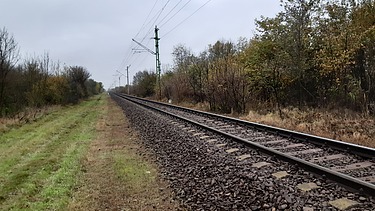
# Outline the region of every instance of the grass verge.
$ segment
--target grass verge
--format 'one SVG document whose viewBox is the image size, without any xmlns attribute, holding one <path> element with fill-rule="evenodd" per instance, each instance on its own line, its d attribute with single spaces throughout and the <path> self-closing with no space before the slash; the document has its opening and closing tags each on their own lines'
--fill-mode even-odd
<svg viewBox="0 0 375 211">
<path fill-rule="evenodd" d="M 128 184 L 128 188 L 133 192 L 140 192 L 146 188 L 151 184 L 155 183 L 157 174 L 156 169 L 147 162 L 140 162 L 136 155 L 128 151 L 122 154 L 118 153 L 114 153 L 114 167 L 117 177 L 121 179 L 124 184 Z M 128 150 L 123 150 L 126 151 Z"/>
<path fill-rule="evenodd" d="M 151 156 L 143 148 L 136 133 L 131 128 L 120 107 L 113 100 L 109 99 L 103 109 L 104 114 L 99 120 L 96 125 L 96 129 L 98 134 L 95 140 L 90 144 L 88 152 L 83 160 L 82 164 L 84 172 L 80 178 L 77 189 L 74 194 L 73 199 L 67 208 L 70 210 L 174 210 L 178 210 L 178 204 L 173 199 L 171 192 L 167 187 L 167 184 L 158 177 L 158 168 L 150 158 Z"/>
<path fill-rule="evenodd" d="M 74 106 L 65 107 L 47 114 L 36 121 L 7 131 L 0 135 L 0 210 L 64 210 L 71 200 L 73 190 L 77 183 L 77 176 L 81 171 L 80 161 L 85 154 L 90 143 L 96 135 L 95 124 L 99 116 L 103 112 L 101 108 L 104 103 L 103 96 L 98 96 Z"/>
</svg>

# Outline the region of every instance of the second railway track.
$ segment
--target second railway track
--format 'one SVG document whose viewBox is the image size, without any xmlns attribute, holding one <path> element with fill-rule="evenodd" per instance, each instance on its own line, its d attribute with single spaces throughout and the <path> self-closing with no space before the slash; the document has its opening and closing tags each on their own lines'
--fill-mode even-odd
<svg viewBox="0 0 375 211">
<path fill-rule="evenodd" d="M 280 158 L 285 161 L 299 165 L 309 171 L 324 177 L 326 179 L 337 182 L 352 190 L 355 189 L 358 193 L 374 196 L 375 190 L 375 166 L 374 162 L 375 150 L 371 148 L 356 145 L 285 130 L 266 126 L 247 122 L 214 114 L 192 110 L 161 103 L 123 95 L 115 94 L 119 97 L 158 111 L 163 112 L 178 119 L 189 122 L 189 124 L 195 124 L 207 130 L 256 149 L 272 156 Z M 189 127 L 183 125 L 179 125 L 180 130 L 189 130 L 196 136 L 209 142 L 214 142 L 218 140 L 195 131 Z M 251 156 L 251 154 L 244 154 L 239 153 L 240 149 L 231 147 L 229 142 L 227 152 L 237 154 L 237 159 L 241 160 Z"/>
</svg>

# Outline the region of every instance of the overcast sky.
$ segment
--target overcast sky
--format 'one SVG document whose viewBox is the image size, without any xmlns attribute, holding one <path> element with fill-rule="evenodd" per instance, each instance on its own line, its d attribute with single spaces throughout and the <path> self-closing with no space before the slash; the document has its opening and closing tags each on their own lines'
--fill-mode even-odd
<svg viewBox="0 0 375 211">
<path fill-rule="evenodd" d="M 94 80 L 103 82 L 106 89 L 118 85 L 118 78 L 116 70 L 126 74 L 126 66 L 131 65 L 129 69 L 130 79 L 132 79 L 135 73 L 142 70 L 155 71 L 155 57 L 148 52 L 134 53 L 131 49 L 139 47 L 130 39 L 134 38 L 154 51 L 154 40 L 152 40 L 155 25 L 159 26 L 160 44 L 160 58 L 163 66 L 174 64 L 171 55 L 174 46 L 182 44 L 191 49 L 193 53 L 198 53 L 206 49 L 209 44 L 213 44 L 218 40 L 230 40 L 235 42 L 241 37 L 251 38 L 255 31 L 254 20 L 262 15 L 268 17 L 274 17 L 281 9 L 278 0 L 138 0 L 1 0 L 0 27 L 4 27 L 14 36 L 20 47 L 22 58 L 47 52 L 54 61 L 60 60 L 62 64 L 85 66 L 91 74 Z M 127 77 L 121 77 L 121 85 L 125 85 Z"/>
</svg>

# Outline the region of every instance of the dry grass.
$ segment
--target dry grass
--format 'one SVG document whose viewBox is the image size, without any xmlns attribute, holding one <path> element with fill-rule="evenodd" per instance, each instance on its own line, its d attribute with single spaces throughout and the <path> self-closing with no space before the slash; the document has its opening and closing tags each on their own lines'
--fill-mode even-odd
<svg viewBox="0 0 375 211">
<path fill-rule="evenodd" d="M 96 131 L 99 133 L 97 139 L 93 141 L 83 162 L 84 173 L 80 181 L 80 185 L 73 197 L 73 200 L 69 206 L 69 210 L 178 210 L 178 203 L 172 200 L 172 195 L 165 182 L 159 179 L 157 166 L 151 161 L 146 152 L 138 141 L 138 137 L 131 129 L 121 109 L 112 100 L 108 99 L 107 105 L 103 108 L 105 115 L 103 115 L 96 125 Z"/>
<path fill-rule="evenodd" d="M 295 108 L 282 109 L 282 111 L 285 116 L 283 119 L 276 113 L 270 113 L 263 115 L 253 111 L 250 111 L 247 116 L 242 116 L 241 119 L 265 124 L 297 131 L 315 135 L 334 139 L 375 148 L 375 142 L 373 138 L 375 137 L 375 126 L 374 118 L 370 117 L 365 117 L 362 115 L 349 110 L 331 110 L 331 111 L 316 109 L 302 110 Z"/>
<path fill-rule="evenodd" d="M 61 109 L 61 106 L 45 106 L 47 107 L 39 108 L 27 108 L 15 115 L 11 117 L 4 118 L 0 118 L 0 133 L 8 131 L 12 128 L 22 126 L 23 124 L 33 122 L 50 113 L 57 110 Z"/>
<path fill-rule="evenodd" d="M 193 109 L 203 111 L 207 111 L 208 113 L 209 109 L 209 104 L 207 103 L 193 103 L 183 102 L 178 104 L 180 106 L 187 107 Z"/>
<path fill-rule="evenodd" d="M 208 102 L 204 102 L 194 103 L 189 101 L 176 102 L 171 100 L 171 102 L 166 98 L 162 98 L 164 99 L 160 100 L 161 102 L 169 104 L 170 103 L 174 105 L 185 107 L 197 110 L 205 111 L 209 111 L 209 106 Z M 154 98 L 145 98 L 151 100 L 158 101 L 158 99 Z"/>
<path fill-rule="evenodd" d="M 285 108 L 281 110 L 285 118 L 281 118 L 277 112 L 269 112 L 265 114 L 263 112 L 251 111 L 246 115 L 231 114 L 230 116 L 250 121 L 301 132 L 319 136 L 343 141 L 370 147 L 375 148 L 375 117 L 366 117 L 361 114 L 346 109 L 338 110 L 315 109 L 311 108 L 302 110 L 297 108 Z M 183 102 L 177 105 L 204 111 L 208 111 L 209 107 L 207 103 L 196 104 Z"/>
</svg>

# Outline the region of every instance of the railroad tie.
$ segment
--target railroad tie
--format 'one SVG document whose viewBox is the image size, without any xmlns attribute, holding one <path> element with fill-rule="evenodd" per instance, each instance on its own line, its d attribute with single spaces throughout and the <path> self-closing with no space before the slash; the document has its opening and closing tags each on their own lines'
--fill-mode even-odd
<svg viewBox="0 0 375 211">
<path fill-rule="evenodd" d="M 353 170 L 369 167 L 373 165 L 374 163 L 367 161 L 364 162 L 356 163 L 344 166 L 333 167 L 330 169 L 336 171 L 340 172 L 348 170 Z"/>
<path fill-rule="evenodd" d="M 291 152 L 284 153 L 291 156 L 293 156 L 301 154 L 308 154 L 320 152 L 323 150 L 321 149 L 309 149 L 307 150 L 306 150 Z"/>
<path fill-rule="evenodd" d="M 210 139 L 205 142 L 209 143 L 212 143 L 217 141 L 217 139 Z"/>
<path fill-rule="evenodd" d="M 243 155 L 237 156 L 236 158 L 240 161 L 242 161 L 246 159 L 251 157 L 251 155 L 249 154 L 245 154 Z"/>
<path fill-rule="evenodd" d="M 291 144 L 286 146 L 280 147 L 270 148 L 276 150 L 287 149 L 296 148 L 305 146 L 307 145 L 300 143 L 296 143 L 298 144 Z"/>
<path fill-rule="evenodd" d="M 279 140 L 271 141 L 264 142 L 262 144 L 266 145 L 270 145 L 275 144 L 284 143 L 288 141 L 289 140 L 283 139 Z"/>
<path fill-rule="evenodd" d="M 353 207 L 359 204 L 358 202 L 345 198 L 339 198 L 341 199 L 334 200 L 329 202 L 329 204 L 336 208 L 340 210 L 345 210 Z"/>
<path fill-rule="evenodd" d="M 251 141 L 259 141 L 264 140 L 270 138 L 268 137 L 260 136 L 262 137 L 255 137 L 248 140 Z"/>
<path fill-rule="evenodd" d="M 374 183 L 375 185 L 375 176 L 366 176 L 368 177 L 363 177 L 359 178 L 359 179 L 369 183 Z"/>
<path fill-rule="evenodd" d="M 339 159 L 346 157 L 345 155 L 341 154 L 336 154 L 334 155 L 324 156 L 311 159 L 309 162 L 319 162 L 328 161 L 332 160 Z"/>
<path fill-rule="evenodd" d="M 289 175 L 286 171 L 278 171 L 280 172 L 276 172 L 271 175 L 273 176 L 277 179 L 280 179 L 285 177 Z"/>
<path fill-rule="evenodd" d="M 217 144 L 216 147 L 222 147 L 228 145 L 226 144 Z"/>
<path fill-rule="evenodd" d="M 238 148 L 233 148 L 226 150 L 227 153 L 231 153 L 235 152 L 239 150 Z"/>
<path fill-rule="evenodd" d="M 305 192 L 321 187 L 319 186 L 315 183 L 309 182 L 311 183 L 302 183 L 298 185 L 297 184 L 297 188 Z"/>
<path fill-rule="evenodd" d="M 266 166 L 271 165 L 271 163 L 265 162 L 260 162 L 252 164 L 252 167 L 258 168 L 258 169 L 263 167 Z"/>
</svg>

